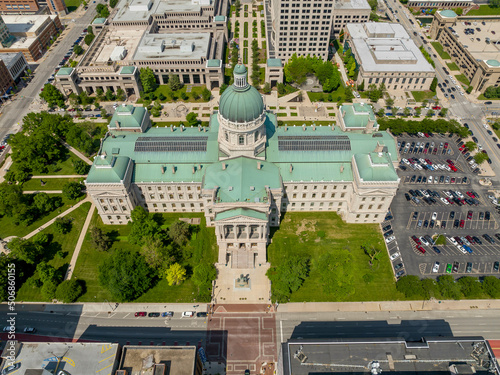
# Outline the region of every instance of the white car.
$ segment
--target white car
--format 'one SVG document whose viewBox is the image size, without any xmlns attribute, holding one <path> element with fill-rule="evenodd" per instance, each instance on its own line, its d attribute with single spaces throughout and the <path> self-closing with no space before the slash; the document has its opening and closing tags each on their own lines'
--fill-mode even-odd
<svg viewBox="0 0 500 375">
<path fill-rule="evenodd" d="M 451 168 L 449 166 L 445 165 L 443 165 L 444 169 L 448 171 L 451 171 Z"/>
<path fill-rule="evenodd" d="M 388 245 L 389 243 L 395 240 L 395 236 L 391 236 L 385 239 L 385 240 Z"/>
<path fill-rule="evenodd" d="M 428 183 L 433 183 L 433 176 L 429 176 L 428 181 Z"/>
<path fill-rule="evenodd" d="M 467 254 L 467 250 L 462 246 L 460 245 L 455 246 L 462 252 L 462 253 Z"/>
<path fill-rule="evenodd" d="M 462 91 L 460 91 L 460 95 L 462 95 L 463 97 L 464 93 L 463 91 Z"/>
<path fill-rule="evenodd" d="M 422 236 L 421 235 L 420 240 L 424 245 L 428 246 L 430 245 L 428 241 Z"/>
<path fill-rule="evenodd" d="M 420 191 L 424 197 L 428 198 L 431 196 L 424 190 L 420 190 Z"/>
<path fill-rule="evenodd" d="M 437 273 L 439 270 L 440 263 L 437 260 L 434 264 L 432 271 L 432 272 Z"/>
<path fill-rule="evenodd" d="M 424 160 L 426 159 L 420 158 L 419 160 L 421 164 L 425 165 L 428 163 Z"/>
<path fill-rule="evenodd" d="M 453 245 L 458 246 L 458 244 L 456 240 L 452 237 L 447 237 L 448 241 L 450 241 Z"/>
<path fill-rule="evenodd" d="M 398 252 L 395 253 L 391 255 L 390 256 L 390 260 L 393 261 L 399 257 L 400 257 L 400 253 Z"/>
<path fill-rule="evenodd" d="M 423 167 L 422 166 L 418 164 L 414 164 L 415 167 L 419 170 L 423 170 Z"/>
<path fill-rule="evenodd" d="M 437 218 L 437 212 L 433 212 L 432 215 L 431 220 L 436 220 Z"/>
<path fill-rule="evenodd" d="M 445 205 L 449 205 L 450 204 L 445 198 L 441 197 L 440 199 Z"/>
<path fill-rule="evenodd" d="M 469 246 L 471 245 L 469 241 L 464 237 L 463 236 L 459 238 L 462 240 L 465 245 Z"/>
<path fill-rule="evenodd" d="M 185 311 L 184 313 L 183 311 L 181 316 L 182 318 L 187 317 L 193 317 L 195 313 L 191 311 Z"/>
<path fill-rule="evenodd" d="M 443 191 L 443 192 L 448 198 L 452 198 L 452 194 L 451 194 L 447 191 Z"/>
<path fill-rule="evenodd" d="M 460 192 L 459 191 L 455 191 L 455 193 L 459 198 L 463 199 L 464 197 L 464 195 Z"/>
<path fill-rule="evenodd" d="M 407 159 L 403 158 L 402 160 L 405 164 L 410 165 L 410 163 Z"/>
</svg>

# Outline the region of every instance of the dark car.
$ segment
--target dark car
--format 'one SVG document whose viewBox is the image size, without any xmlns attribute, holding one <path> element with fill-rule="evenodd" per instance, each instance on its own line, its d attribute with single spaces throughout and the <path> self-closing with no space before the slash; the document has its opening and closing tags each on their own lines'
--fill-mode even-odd
<svg viewBox="0 0 500 375">
<path fill-rule="evenodd" d="M 450 219 L 454 219 L 455 215 L 455 212 L 454 211 L 450 211 L 449 216 Z"/>
<path fill-rule="evenodd" d="M 457 218 L 454 222 L 453 228 L 458 228 L 460 223 L 458 219 Z"/>
<path fill-rule="evenodd" d="M 158 312 L 150 312 L 148 315 L 148 317 L 160 317 L 161 314 Z"/>
<path fill-rule="evenodd" d="M 198 317 L 207 317 L 207 313 L 205 312 L 199 312 L 195 315 Z"/>
<path fill-rule="evenodd" d="M 393 234 L 394 233 L 392 229 L 390 230 L 389 231 L 384 233 L 384 237 L 386 237 L 386 238 Z"/>
<path fill-rule="evenodd" d="M 405 193 L 405 197 L 407 201 L 410 201 L 411 199 L 409 194 L 407 193 Z"/>
<path fill-rule="evenodd" d="M 396 273 L 396 277 L 398 277 L 398 278 L 404 275 L 405 273 L 404 269 Z"/>
<path fill-rule="evenodd" d="M 490 215 L 491 215 L 489 211 L 486 211 L 485 214 L 485 220 L 490 220 Z"/>
<path fill-rule="evenodd" d="M 467 262 L 466 269 L 466 273 L 471 273 L 472 269 L 472 264 L 471 262 Z"/>
<path fill-rule="evenodd" d="M 442 252 L 435 246 L 432 247 L 432 248 L 435 252 L 439 254 L 440 253 Z"/>
<path fill-rule="evenodd" d="M 457 273 L 459 268 L 459 264 L 458 262 L 454 262 L 453 265 L 452 271 L 453 273 Z"/>
<path fill-rule="evenodd" d="M 429 224 L 429 221 L 427 220 L 425 220 L 423 224 L 424 228 L 427 228 Z"/>
<path fill-rule="evenodd" d="M 414 220 L 417 219 L 419 213 L 418 212 L 414 212 L 412 217 Z"/>
<path fill-rule="evenodd" d="M 493 266 L 493 271 L 498 272 L 499 270 L 499 261 L 496 261 Z"/>
<path fill-rule="evenodd" d="M 394 266 L 394 270 L 397 272 L 398 271 L 402 268 L 404 267 L 403 263 L 400 263 Z"/>
</svg>

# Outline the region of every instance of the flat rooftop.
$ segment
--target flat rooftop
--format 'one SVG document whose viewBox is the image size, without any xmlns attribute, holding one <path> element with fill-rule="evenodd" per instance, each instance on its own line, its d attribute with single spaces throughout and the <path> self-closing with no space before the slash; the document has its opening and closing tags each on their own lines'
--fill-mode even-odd
<svg viewBox="0 0 500 375">
<path fill-rule="evenodd" d="M 66 370 L 72 375 L 105 374 L 111 373 L 114 364 L 118 359 L 118 344 L 100 343 L 64 343 L 54 342 L 46 343 L 42 342 L 38 343 L 18 343 L 19 349 L 14 362 L 21 362 L 19 373 L 24 374 L 28 370 L 39 370 L 44 368 L 48 370 L 54 370 L 57 364 L 58 357 L 63 356 L 59 370 Z"/>
<path fill-rule="evenodd" d="M 458 39 L 461 44 L 468 47 L 464 47 L 477 59 L 486 60 L 495 60 L 500 61 L 500 30 L 498 22 L 489 22 L 485 21 L 486 25 L 484 25 L 480 22 L 475 22 L 470 25 L 466 25 L 462 22 L 458 22 L 453 28 L 458 35 Z M 465 35 L 465 29 L 472 28 L 474 29 L 474 34 Z M 486 38 L 490 38 L 490 43 L 486 43 Z M 495 31 L 495 34 L 494 34 L 490 31 Z M 477 31 L 478 27 L 481 31 Z"/>
<path fill-rule="evenodd" d="M 370 5 L 368 4 L 367 0 L 349 0 L 345 1 L 340 1 L 335 3 L 335 9 L 371 9 Z"/>
<path fill-rule="evenodd" d="M 125 346 L 123 349 L 119 369 L 126 370 L 128 374 L 134 375 L 138 374 L 145 375 L 153 375 L 153 364 L 165 364 L 168 369 L 168 375 L 194 375 L 195 360 L 197 351 L 195 346 L 177 346 L 173 347 L 163 346 Z"/>
<path fill-rule="evenodd" d="M 142 36 L 145 32 L 145 30 L 140 28 L 134 29 L 114 29 L 108 28 L 104 37 L 105 43 L 102 43 L 93 60 L 93 62 L 100 63 L 104 63 L 108 62 L 115 47 L 122 46 L 127 50 L 127 54 L 122 61 L 123 62 L 131 61 L 134 53 L 140 41 Z"/>
<path fill-rule="evenodd" d="M 133 57 L 134 60 L 182 60 L 186 59 L 193 60 L 198 60 L 207 57 L 210 41 L 210 33 L 174 33 L 156 34 L 144 33 L 141 40 L 138 45 Z"/>
<path fill-rule="evenodd" d="M 350 46 L 356 51 L 364 70 L 368 72 L 434 72 L 434 68 L 430 65 L 404 29 L 400 24 L 382 23 L 372 23 L 361 24 L 346 24 L 353 46 Z"/>
<path fill-rule="evenodd" d="M 16 37 L 16 39 L 13 44 L 8 48 L 10 49 L 27 49 L 38 39 L 35 37 Z"/>
<path fill-rule="evenodd" d="M 133 0 L 121 0 L 117 6 L 118 10 L 113 20 L 117 22 L 147 20 L 151 15 L 156 14 L 187 12 L 199 12 L 202 5 L 211 5 L 214 0 Z"/>
<path fill-rule="evenodd" d="M 37 31 L 51 16 L 47 15 L 1 15 L 7 27 L 11 34 L 24 34 L 30 32 L 36 33 Z"/>
<path fill-rule="evenodd" d="M 378 361 L 382 373 L 407 374 L 450 374 L 450 366 L 455 363 L 460 369 L 459 374 L 472 374 L 472 368 L 477 375 L 495 374 L 489 371 L 489 366 L 498 373 L 498 367 L 488 345 L 482 337 L 467 339 L 452 338 L 448 339 L 441 338 L 431 339 L 425 342 L 407 342 L 401 339 L 381 340 L 359 340 L 327 341 L 292 340 L 282 345 L 284 374 L 305 375 L 322 373 L 369 374 L 372 361 Z"/>
<path fill-rule="evenodd" d="M 0 60 L 3 60 L 4 64 L 8 67 L 15 59 L 17 62 L 18 54 L 21 53 L 22 55 L 22 52 L 13 52 L 9 53 L 0 53 Z"/>
</svg>

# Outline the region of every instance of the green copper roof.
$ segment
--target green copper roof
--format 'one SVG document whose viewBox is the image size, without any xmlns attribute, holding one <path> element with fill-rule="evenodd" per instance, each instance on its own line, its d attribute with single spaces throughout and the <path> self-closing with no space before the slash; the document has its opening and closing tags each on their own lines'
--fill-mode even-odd
<svg viewBox="0 0 500 375">
<path fill-rule="evenodd" d="M 236 157 L 238 158 L 226 160 L 209 165 L 206 169 L 203 188 L 206 189 L 213 189 L 218 187 L 217 197 L 220 202 L 263 202 L 267 200 L 266 185 L 271 189 L 277 189 L 281 187 L 281 182 L 279 170 L 274 164 L 245 157 Z M 258 163 L 261 163 L 261 169 L 258 169 Z M 223 164 L 227 166 L 223 170 Z"/>
<path fill-rule="evenodd" d="M 245 65 L 241 64 L 237 64 L 234 69 L 233 72 L 233 74 L 238 74 L 240 75 L 245 74 L 247 73 L 247 69 L 246 69 Z"/>
<path fill-rule="evenodd" d="M 132 178 L 136 183 L 141 182 L 147 183 L 152 182 L 201 182 L 207 165 L 203 164 L 197 164 L 193 163 L 181 164 L 156 163 L 154 164 L 135 164 Z"/>
<path fill-rule="evenodd" d="M 124 106 L 118 106 L 115 111 L 111 120 L 108 126 L 109 129 L 116 129 L 116 122 L 118 122 L 120 128 L 140 128 L 144 120 L 145 116 L 147 116 L 147 110 L 143 107 L 135 107 L 132 105 L 128 105 Z"/>
<path fill-rule="evenodd" d="M 58 72 L 57 71 L 56 76 L 68 76 L 72 74 L 73 68 L 60 68 Z"/>
<path fill-rule="evenodd" d="M 259 92 L 252 86 L 248 85 L 244 88 L 240 88 L 232 85 L 225 90 L 220 99 L 219 106 L 219 111 L 222 117 L 232 122 L 242 123 L 254 121 L 256 119 L 260 116 L 264 110 L 264 105 L 263 100 Z"/>
<path fill-rule="evenodd" d="M 282 60 L 280 59 L 273 58 L 271 59 L 267 59 L 267 66 L 270 67 L 282 67 Z"/>
<path fill-rule="evenodd" d="M 106 20 L 106 18 L 97 18 L 91 23 L 95 25 L 98 24 L 104 24 Z"/>
<path fill-rule="evenodd" d="M 207 65 L 206 63 L 207 68 L 220 68 L 221 66 L 221 60 L 217 59 L 210 59 L 208 60 L 207 61 Z"/>
<path fill-rule="evenodd" d="M 370 105 L 361 103 L 355 103 L 353 104 L 345 104 L 340 107 L 339 111 L 343 116 L 344 123 L 347 128 L 365 128 L 370 120 L 374 122 L 374 127 L 377 127 L 376 119 L 372 109 Z"/>
<path fill-rule="evenodd" d="M 441 16 L 450 18 L 457 17 L 457 14 L 452 10 L 443 10 L 439 12 Z"/>
<path fill-rule="evenodd" d="M 307 182 L 314 181 L 318 182 L 323 181 L 353 181 L 353 176 L 351 163 L 345 163 L 326 162 L 322 163 L 292 163 L 292 171 L 290 171 L 290 163 L 276 163 L 280 170 L 283 182 Z"/>
<path fill-rule="evenodd" d="M 226 16 L 222 15 L 219 15 L 214 17 L 214 22 L 225 22 L 226 20 Z"/>
<path fill-rule="evenodd" d="M 126 66 L 122 67 L 119 73 L 120 74 L 133 74 L 135 70 L 135 67 L 133 66 Z"/>
<path fill-rule="evenodd" d="M 491 66 L 495 67 L 499 67 L 500 66 L 500 62 L 498 60 L 490 59 L 491 60 L 487 60 L 486 63 Z"/>
<path fill-rule="evenodd" d="M 130 158 L 121 156 L 116 157 L 116 156 L 107 155 L 103 157 L 99 156 L 96 157 L 87 177 L 86 183 L 121 183 L 124 179 L 130 162 Z"/>
<path fill-rule="evenodd" d="M 235 217 L 240 216 L 245 216 L 261 220 L 263 220 L 268 221 L 266 213 L 260 212 L 252 209 L 244 208 L 236 208 L 238 209 L 233 209 L 217 213 L 215 219 L 215 221 L 217 221 Z"/>
<path fill-rule="evenodd" d="M 354 157 L 360 177 L 363 181 L 398 181 L 398 177 L 390 158 L 386 153 L 370 153 L 368 154 L 355 154 Z"/>
</svg>

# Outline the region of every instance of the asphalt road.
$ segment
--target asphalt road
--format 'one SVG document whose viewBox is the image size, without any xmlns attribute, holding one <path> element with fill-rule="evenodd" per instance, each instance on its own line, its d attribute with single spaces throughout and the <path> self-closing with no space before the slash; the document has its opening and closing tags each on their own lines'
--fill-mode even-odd
<svg viewBox="0 0 500 375">
<path fill-rule="evenodd" d="M 44 84 L 53 72 L 63 57 L 68 51 L 74 42 L 93 19 L 96 14 L 95 8 L 97 4 L 91 2 L 88 9 L 83 16 L 79 18 L 75 18 L 75 23 L 71 28 L 59 42 L 51 51 L 47 52 L 45 60 L 38 65 L 34 71 L 34 76 L 30 83 L 25 87 L 11 103 L 7 104 L 3 107 L 2 115 L 0 118 L 0 138 L 3 138 L 7 133 L 11 133 L 20 130 L 17 125 L 30 110 L 29 105 L 36 100 Z M 69 24 L 73 23 L 70 20 Z"/>
</svg>

